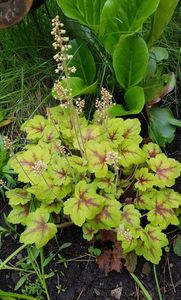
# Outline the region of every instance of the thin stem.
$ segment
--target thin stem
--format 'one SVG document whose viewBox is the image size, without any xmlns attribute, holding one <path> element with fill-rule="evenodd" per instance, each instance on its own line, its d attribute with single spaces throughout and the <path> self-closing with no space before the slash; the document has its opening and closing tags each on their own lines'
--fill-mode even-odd
<svg viewBox="0 0 181 300">
<path fill-rule="evenodd" d="M 136 283 L 140 288 L 143 294 L 146 299 L 147 300 L 153 300 L 153 299 L 150 295 L 149 293 L 139 279 L 135 274 L 131 273 L 130 274 L 133 278 Z"/>
<path fill-rule="evenodd" d="M 160 289 L 157 275 L 155 263 L 153 266 L 154 274 L 154 276 L 156 284 L 158 295 L 159 296 L 159 300 L 163 300 L 163 299 Z"/>
<path fill-rule="evenodd" d="M 65 222 L 61 224 L 57 224 L 56 227 L 59 228 L 64 228 L 74 225 L 74 223 L 72 222 Z"/>
<path fill-rule="evenodd" d="M 10 298 L 13 299 L 11 298 L 16 299 L 20 299 L 35 300 L 40 300 L 40 299 L 25 295 L 23 295 L 15 293 L 7 292 L 0 290 L 0 298 L 3 297 L 4 297 L 3 300 L 6 296 L 9 300 Z"/>
<path fill-rule="evenodd" d="M 17 249 L 9 256 L 4 260 L 0 266 L 0 270 L 2 270 L 10 260 L 20 252 L 27 246 L 25 245 L 23 245 Z"/>
<path fill-rule="evenodd" d="M 46 283 L 44 269 L 44 264 L 43 266 L 44 261 L 44 257 L 43 246 L 40 250 L 40 254 L 41 268 L 41 274 L 44 287 L 46 294 L 48 300 L 50 300 L 50 299 Z"/>
</svg>

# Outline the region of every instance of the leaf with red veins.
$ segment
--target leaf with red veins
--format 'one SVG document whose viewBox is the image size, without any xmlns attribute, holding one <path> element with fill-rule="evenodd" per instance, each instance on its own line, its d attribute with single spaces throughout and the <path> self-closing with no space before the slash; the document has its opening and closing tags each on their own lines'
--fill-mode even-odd
<svg viewBox="0 0 181 300">
<path fill-rule="evenodd" d="M 154 199 L 156 195 L 157 191 L 154 189 L 150 189 L 152 190 L 148 190 L 144 192 L 138 192 L 135 199 L 134 200 L 134 204 L 137 209 L 142 210 L 149 210 L 153 209 L 154 203 Z"/>
<path fill-rule="evenodd" d="M 119 149 L 119 164 L 125 168 L 129 168 L 131 165 L 135 165 L 143 163 L 146 161 L 146 155 L 138 145 L 131 142 L 125 140 L 121 145 Z"/>
<path fill-rule="evenodd" d="M 158 264 L 161 258 L 162 254 L 162 248 L 168 245 L 168 241 L 166 236 L 163 232 L 162 234 L 160 227 L 157 227 L 150 224 L 149 224 L 141 231 L 140 236 L 140 240 L 139 240 L 136 248 L 135 251 L 137 255 L 143 255 L 146 260 L 150 261 L 155 264 Z"/>
<path fill-rule="evenodd" d="M 124 140 L 123 136 L 124 120 L 120 118 L 112 118 L 114 119 L 109 119 L 106 124 L 106 132 L 104 132 L 105 130 L 104 126 L 103 129 L 104 140 L 110 144 L 112 149 L 118 148 L 118 147 L 122 142 Z"/>
<path fill-rule="evenodd" d="M 96 177 L 99 178 L 106 176 L 108 169 L 107 163 L 106 161 L 107 153 L 111 152 L 111 149 L 108 143 L 104 142 L 100 143 L 96 143 L 96 142 L 91 141 L 87 143 L 86 148 L 86 152 L 88 163 L 88 168 L 89 172 L 94 173 L 95 173 Z"/>
<path fill-rule="evenodd" d="M 165 186 L 170 187 L 174 185 L 175 181 L 176 178 L 180 176 L 181 172 L 181 164 L 177 161 L 175 159 L 169 158 L 166 155 L 162 154 L 158 154 L 155 158 L 151 158 L 148 164 L 151 170 L 155 172 L 155 177 L 156 183 L 155 185 L 161 188 L 164 188 Z"/>
<path fill-rule="evenodd" d="M 43 132 L 43 136 L 42 136 L 41 140 L 46 143 L 51 143 L 55 141 L 59 138 L 59 132 L 56 127 L 51 125 L 48 123 L 46 127 Z"/>
<path fill-rule="evenodd" d="M 57 231 L 56 225 L 48 222 L 49 218 L 49 213 L 46 212 L 46 210 L 38 209 L 37 210 L 29 215 L 27 223 L 27 227 L 25 231 L 21 234 L 20 238 L 20 242 L 21 242 L 27 245 L 35 243 L 36 247 L 39 248 L 43 247 L 48 241 L 54 237 Z"/>
<path fill-rule="evenodd" d="M 153 173 L 149 173 L 149 172 L 148 168 L 139 168 L 135 173 L 135 175 L 134 175 L 137 180 L 137 182 L 135 184 L 135 188 L 136 188 L 141 191 L 145 191 L 150 188 L 155 184 L 155 177 Z"/>
<path fill-rule="evenodd" d="M 65 158 L 55 154 L 52 158 L 48 168 L 48 172 L 49 174 L 53 179 L 54 184 L 59 186 L 63 184 L 64 185 L 68 185 L 72 180 L 71 175 L 72 177 L 72 172 L 71 167 L 67 160 Z"/>
<path fill-rule="evenodd" d="M 13 168 L 16 173 L 18 173 L 18 178 L 20 182 L 22 182 L 26 183 L 30 182 L 33 184 L 37 184 L 42 181 L 43 177 L 44 174 L 46 170 L 51 157 L 49 153 L 49 149 L 45 146 L 43 149 L 41 146 L 37 145 L 33 145 L 27 150 L 14 155 L 9 161 L 9 165 Z"/>
<path fill-rule="evenodd" d="M 171 208 L 178 208 L 181 204 L 181 194 L 177 192 L 173 191 L 175 190 L 169 188 L 165 188 L 165 189 L 159 191 L 160 194 L 165 203 Z"/>
<path fill-rule="evenodd" d="M 114 183 L 115 174 L 111 173 L 113 172 L 108 171 L 107 175 L 104 177 L 100 178 L 96 178 L 94 181 L 98 187 L 99 188 L 104 190 L 105 192 L 110 193 L 114 193 L 115 187 L 115 181 Z"/>
<path fill-rule="evenodd" d="M 85 223 L 85 225 L 84 223 L 82 227 L 83 233 L 83 238 L 89 241 L 91 241 L 94 237 L 94 236 L 98 231 L 98 230 L 94 228 L 91 224 L 87 223 Z"/>
<path fill-rule="evenodd" d="M 37 115 L 33 118 L 27 121 L 21 126 L 21 130 L 26 132 L 27 134 L 27 138 L 31 140 L 39 139 L 42 138 L 44 129 L 45 129 L 47 124 L 47 120 L 42 116 L 41 115 Z"/>
<path fill-rule="evenodd" d="M 29 205 L 28 203 L 24 205 L 17 205 L 13 207 L 13 209 L 8 216 L 8 221 L 13 224 L 20 224 L 20 223 L 24 225 L 25 223 L 26 225 L 27 218 L 29 214 Z"/>
<path fill-rule="evenodd" d="M 162 229 L 166 229 L 170 224 L 174 225 L 178 225 L 179 223 L 179 221 L 175 214 L 175 213 L 171 207 L 166 203 L 162 196 L 162 195 L 163 194 L 158 191 L 155 201 L 154 208 L 150 211 L 148 212 L 147 217 L 149 222 L 155 226 L 156 225 L 157 225 Z"/>
<path fill-rule="evenodd" d="M 80 144 L 82 149 L 84 145 L 85 144 L 90 141 L 95 141 L 99 142 L 101 134 L 100 130 L 100 126 L 92 125 L 90 125 L 82 129 L 80 135 L 78 132 L 78 142 L 77 140 L 77 136 L 74 140 L 74 148 L 76 149 L 80 149 Z"/>
<path fill-rule="evenodd" d="M 161 149 L 160 148 L 157 144 L 153 143 L 147 143 L 149 144 L 145 144 L 142 149 L 143 149 L 143 150 L 146 154 L 148 158 L 153 158 L 157 156 L 158 154 L 162 153 Z"/>
<path fill-rule="evenodd" d="M 94 228 L 99 229 L 106 229 L 115 228 L 119 226 L 120 220 L 120 210 L 121 206 L 120 202 L 115 199 L 113 200 L 109 200 L 105 199 L 105 203 L 102 208 L 100 212 L 95 216 L 94 220 L 91 220 L 91 224 L 93 224 Z"/>
<path fill-rule="evenodd" d="M 103 254 L 99 255 L 96 259 L 96 261 L 101 271 L 105 272 L 106 277 L 107 276 L 109 272 L 113 271 L 120 272 L 120 271 L 122 267 L 121 257 L 118 255 L 117 251 L 116 251 L 109 249 L 104 251 Z"/>
<path fill-rule="evenodd" d="M 138 146 L 142 140 L 141 136 L 139 135 L 141 131 L 141 125 L 139 120 L 137 119 L 127 119 L 126 121 L 125 119 L 123 126 L 124 124 L 123 131 L 123 136 L 126 141 L 130 141 L 133 144 L 137 144 Z"/>
<path fill-rule="evenodd" d="M 105 201 L 103 197 L 102 197 L 96 193 L 96 190 L 93 185 L 88 184 L 83 180 L 76 185 L 75 190 L 75 196 L 74 198 L 70 198 L 65 202 L 64 207 L 64 212 L 66 215 L 70 215 L 71 219 L 76 225 L 81 226 L 82 226 L 85 221 L 88 220 L 92 219 L 100 212 Z"/>
<path fill-rule="evenodd" d="M 139 226 L 140 224 L 140 219 L 141 215 L 139 211 L 136 209 L 135 208 L 133 204 L 128 204 L 124 206 L 123 211 L 121 211 L 119 224 L 124 224 L 124 226 Z"/>
</svg>

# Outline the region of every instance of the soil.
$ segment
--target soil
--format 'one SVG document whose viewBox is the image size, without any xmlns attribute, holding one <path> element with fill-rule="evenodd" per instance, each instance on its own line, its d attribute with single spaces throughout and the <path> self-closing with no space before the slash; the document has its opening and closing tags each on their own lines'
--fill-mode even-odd
<svg viewBox="0 0 181 300">
<path fill-rule="evenodd" d="M 51 300 L 95 300 L 93 299 L 104 300 L 118 299 L 125 300 L 140 300 L 144 299 L 135 284 L 131 276 L 127 270 L 123 268 L 120 273 L 112 272 L 107 276 L 99 270 L 98 266 L 95 262 L 95 257 L 88 254 L 89 243 L 83 240 L 81 230 L 73 226 L 64 229 L 61 233 L 60 231 L 57 238 L 59 244 L 71 243 L 71 246 L 61 251 L 60 255 L 66 259 L 67 267 L 61 262 L 57 262 L 57 257 L 49 263 L 46 269 L 46 275 L 52 271 L 56 274 L 47 280 L 47 284 Z M 172 250 L 173 241 L 178 232 L 173 226 L 170 230 L 169 238 L 170 240 L 170 249 L 168 253 L 164 253 L 161 262 L 157 268 L 159 283 L 164 300 L 181 300 L 181 258 L 175 255 Z M 139 258 L 137 267 L 135 273 L 146 287 L 154 300 L 159 300 L 156 288 L 153 271 L 151 264 L 146 267 L 144 258 Z M 18 279 L 18 273 L 10 271 L 0 271 L 0 289 L 13 292 Z M 5 238 L 0 249 L 0 259 L 3 260 L 16 249 L 21 245 L 12 236 Z M 181 142 L 180 138 L 181 130 L 178 130 L 175 141 L 168 147 L 167 152 L 170 156 L 175 158 L 181 161 Z M 58 245 L 56 241 L 52 240 L 47 244 L 45 256 L 46 258 L 51 251 L 58 251 Z M 181 177 L 176 181 L 176 190 L 181 192 Z M 57 290 L 58 280 L 61 285 L 61 291 L 59 295 Z M 0 204 L 0 214 L 5 205 L 2 201 Z M 143 268 L 148 270 L 151 266 L 150 272 L 143 272 Z M 16 256 L 14 263 L 17 258 Z"/>
</svg>

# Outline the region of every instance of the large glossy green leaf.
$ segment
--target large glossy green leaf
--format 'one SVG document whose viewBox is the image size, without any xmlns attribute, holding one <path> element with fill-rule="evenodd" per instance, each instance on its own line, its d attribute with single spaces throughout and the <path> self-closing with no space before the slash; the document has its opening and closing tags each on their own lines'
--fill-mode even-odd
<svg viewBox="0 0 181 300">
<path fill-rule="evenodd" d="M 124 105 L 119 105 L 119 104 L 112 107 L 110 111 L 111 115 L 115 116 L 113 117 L 128 115 L 133 114 L 137 114 L 141 112 L 144 106 L 145 102 L 144 92 L 143 88 L 142 88 L 138 86 L 136 86 L 134 87 L 129 88 L 125 94 L 125 97 L 124 97 L 127 109 L 127 110 L 122 106 Z"/>
<path fill-rule="evenodd" d="M 67 83 L 67 79 L 61 81 L 61 85 L 65 88 L 66 88 L 70 86 L 72 90 L 72 96 L 75 97 L 81 95 L 94 94 L 96 92 L 97 86 L 97 81 L 90 85 L 87 85 L 84 81 L 84 80 L 78 77 L 70 77 L 68 80 L 68 85 Z"/>
<path fill-rule="evenodd" d="M 179 0 L 160 0 L 160 2 L 156 11 L 154 15 L 153 23 L 149 38 L 148 43 L 149 46 L 153 45 L 158 39 L 166 27 L 170 20 L 178 3 L 179 3 Z"/>
<path fill-rule="evenodd" d="M 89 49 L 83 41 L 74 39 L 75 40 L 70 41 L 70 43 L 72 47 L 69 51 L 69 53 L 73 55 L 73 57 L 70 62 L 68 67 L 73 66 L 76 68 L 76 72 L 75 73 L 76 77 L 79 77 L 83 79 L 87 85 L 92 84 L 96 74 L 96 67 L 94 59 Z"/>
<path fill-rule="evenodd" d="M 117 79 L 119 83 L 122 87 L 126 89 L 137 84 L 142 80 L 147 68 L 148 60 L 149 58 L 147 46 L 144 40 L 140 37 L 136 35 L 121 37 L 119 42 L 114 52 L 113 59 L 113 64 Z"/>
<path fill-rule="evenodd" d="M 72 19 L 74 19 L 83 24 L 86 25 L 96 31 L 98 30 L 100 22 L 100 14 L 101 16 L 102 9 L 106 1 L 107 0 L 57 0 L 58 4 L 66 16 Z"/>
<path fill-rule="evenodd" d="M 176 127 L 170 124 L 170 120 L 174 119 L 174 117 L 170 109 L 166 107 L 165 108 L 161 108 L 156 106 L 157 107 L 152 107 L 150 111 L 150 119 L 149 134 L 151 139 L 156 142 L 161 146 L 164 147 L 166 143 L 171 143 L 175 137 L 175 133 Z"/>
<path fill-rule="evenodd" d="M 107 51 L 111 54 L 113 53 L 115 47 L 119 40 L 121 34 L 130 34 L 139 30 L 144 22 L 156 9 L 160 0 L 150 0 L 152 1 L 144 0 L 107 0 L 103 9 L 101 17 L 100 30 L 100 36 L 103 43 Z"/>
</svg>

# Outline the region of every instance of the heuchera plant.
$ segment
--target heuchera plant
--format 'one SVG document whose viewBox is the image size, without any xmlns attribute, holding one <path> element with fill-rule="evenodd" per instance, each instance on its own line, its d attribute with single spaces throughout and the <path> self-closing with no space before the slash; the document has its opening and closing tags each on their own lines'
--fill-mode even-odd
<svg viewBox="0 0 181 300">
<path fill-rule="evenodd" d="M 56 56 L 58 67 L 66 76 L 67 86 L 62 86 L 59 82 L 55 83 L 54 92 L 56 98 L 60 100 L 60 105 L 47 109 L 47 118 L 37 115 L 24 123 L 21 129 L 27 133 L 27 138 L 30 142 L 10 159 L 9 164 L 16 172 L 22 186 L 5 192 L 12 209 L 8 217 L 9 221 L 15 224 L 21 224 L 26 226 L 25 230 L 20 237 L 21 242 L 27 244 L 35 243 L 38 248 L 43 246 L 57 233 L 56 216 L 60 216 L 62 220 L 68 219 L 78 226 L 82 227 L 83 237 L 89 241 L 102 230 L 113 231 L 125 254 L 133 251 L 138 255 L 142 255 L 149 261 L 158 264 L 162 254 L 162 248 L 168 245 L 168 240 L 164 231 L 170 224 L 178 225 L 179 221 L 177 217 L 176 210 L 181 203 L 181 196 L 171 188 L 174 184 L 181 171 L 181 164 L 175 160 L 166 156 L 157 145 L 153 143 L 143 144 L 140 134 L 141 127 L 138 119 L 131 119 L 113 118 L 109 113 L 114 101 L 108 91 L 102 88 L 100 99 L 96 99 L 96 110 L 92 120 L 87 120 L 82 113 L 85 104 L 83 99 L 73 99 L 69 85 L 69 75 L 72 69 L 67 66 L 69 60 L 67 39 L 64 35 L 63 27 L 57 16 L 53 21 L 53 33 L 56 41 L 54 47 L 60 50 Z"/>
</svg>

